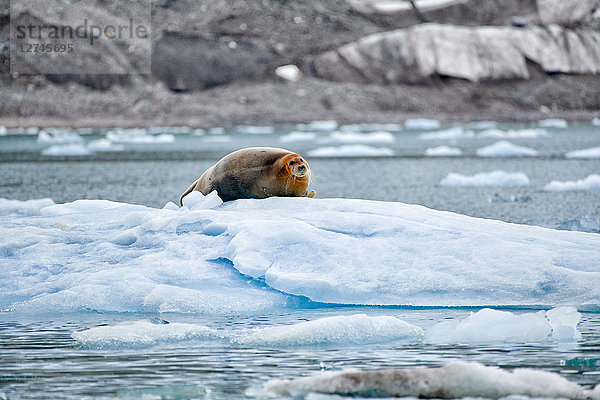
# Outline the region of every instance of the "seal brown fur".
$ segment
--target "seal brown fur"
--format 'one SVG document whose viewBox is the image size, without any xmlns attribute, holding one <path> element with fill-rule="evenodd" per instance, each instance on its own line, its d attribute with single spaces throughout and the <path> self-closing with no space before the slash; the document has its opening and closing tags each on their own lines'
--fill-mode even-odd
<svg viewBox="0 0 600 400">
<path fill-rule="evenodd" d="M 239 150 L 229 154 L 224 157 L 211 167 L 182 194 L 179 201 L 181 206 L 185 196 L 195 190 L 207 195 L 215 189 L 223 202 L 237 199 L 252 198 L 265 198 L 273 196 L 292 197 L 299 197 L 303 196 L 314 197 L 314 191 L 308 193 L 308 187 L 312 173 L 307 163 L 300 155 L 284 149 L 265 147 L 256 147 Z"/>
</svg>

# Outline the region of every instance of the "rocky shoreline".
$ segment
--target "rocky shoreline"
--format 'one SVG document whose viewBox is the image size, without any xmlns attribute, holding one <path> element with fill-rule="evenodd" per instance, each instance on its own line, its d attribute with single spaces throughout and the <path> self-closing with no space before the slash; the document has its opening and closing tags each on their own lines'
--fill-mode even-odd
<svg viewBox="0 0 600 400">
<path fill-rule="evenodd" d="M 448 122 L 487 120 L 522 123 L 551 117 L 586 122 L 600 115 L 600 1 L 512 0 L 436 0 L 415 0 L 416 9 L 408 2 L 397 2 L 395 9 L 378 0 L 307 0 L 294 2 L 267 0 L 251 3 L 233 0 L 198 2 L 190 0 L 162 0 L 153 6 L 152 74 L 62 75 L 35 74 L 18 74 L 9 72 L 8 45 L 0 54 L 0 125 L 8 127 L 49 126 L 95 127 L 184 125 L 195 127 L 300 123 L 316 120 L 336 120 L 341 123 L 400 123 L 409 118 L 426 117 Z M 136 72 L 136 58 L 116 48 L 85 55 L 80 62 L 113 65 L 116 57 L 126 71 Z M 0 10 L 0 37 L 6 43 L 10 22 L 25 16 L 11 15 L 4 9 Z M 299 75 L 287 80 L 275 74 L 276 67 L 289 64 L 299 66 Z M 38 18 L 59 18 L 50 10 L 36 10 Z M 135 3 L 120 6 L 125 15 L 135 12 Z M 120 3 L 107 1 L 98 6 L 110 11 Z"/>
</svg>

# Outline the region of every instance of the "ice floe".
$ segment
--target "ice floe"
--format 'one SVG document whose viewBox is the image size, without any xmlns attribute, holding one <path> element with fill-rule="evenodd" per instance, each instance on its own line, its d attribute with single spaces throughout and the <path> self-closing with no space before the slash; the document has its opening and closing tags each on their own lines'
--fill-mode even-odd
<svg viewBox="0 0 600 400">
<path fill-rule="evenodd" d="M 326 372 L 314 376 L 297 378 L 292 380 L 284 379 L 273 379 L 265 383 L 262 389 L 249 390 L 250 394 L 264 395 L 278 397 L 302 398 L 311 393 L 336 394 L 344 396 L 430 398 L 445 398 L 449 399 L 472 398 L 498 399 L 516 395 L 534 398 L 563 398 L 575 400 L 600 400 L 600 385 L 593 390 L 585 389 L 556 373 L 524 368 L 520 368 L 510 371 L 494 367 L 489 367 L 478 363 L 457 361 L 438 368 L 425 368 L 385 369 L 365 371 L 354 369 Z"/>
<path fill-rule="evenodd" d="M 271 126 L 237 126 L 232 130 L 239 133 L 248 134 L 255 134 L 259 135 L 264 134 L 272 134 L 275 132 L 275 128 Z"/>
<path fill-rule="evenodd" d="M 93 153 L 93 151 L 83 144 L 74 143 L 70 144 L 53 145 L 41 151 L 41 155 L 52 156 L 87 156 Z"/>
<path fill-rule="evenodd" d="M 307 124 L 298 124 L 294 127 L 298 130 L 305 131 L 333 131 L 337 129 L 339 125 L 337 121 L 333 120 L 324 120 L 320 121 L 313 121 Z"/>
<path fill-rule="evenodd" d="M 387 342 L 401 340 L 420 340 L 423 336 L 423 329 L 392 316 L 377 316 L 373 317 L 362 314 L 355 315 L 326 317 L 311 321 L 303 322 L 292 325 L 258 328 L 238 337 L 235 341 L 242 344 L 256 346 L 292 346 L 335 344 L 365 344 Z"/>
<path fill-rule="evenodd" d="M 78 134 L 78 133 L 66 130 L 48 129 L 43 130 L 39 131 L 37 141 L 38 144 L 48 145 L 49 144 L 57 145 L 62 144 L 78 144 L 83 143 L 83 137 Z"/>
<path fill-rule="evenodd" d="M 593 147 L 595 148 L 591 148 L 573 151 L 566 154 L 567 159 L 568 158 L 579 158 L 583 159 L 590 158 L 600 158 L 600 147 Z"/>
<path fill-rule="evenodd" d="M 391 156 L 395 153 L 391 149 L 383 147 L 375 147 L 359 144 L 347 145 L 336 147 L 327 146 L 308 151 L 306 155 L 313 157 L 370 157 Z"/>
<path fill-rule="evenodd" d="M 555 230 L 469 217 L 408 204 L 345 199 L 272 198 L 261 200 L 239 200 L 221 204 L 216 195 L 205 197 L 198 193 L 185 207 L 158 209 L 137 205 L 100 200 L 79 200 L 71 203 L 51 205 L 25 216 L 32 204 L 0 203 L 1 224 L 0 237 L 11 238 L 0 245 L 0 269 L 3 273 L 0 309 L 33 312 L 56 312 L 90 310 L 125 312 L 183 312 L 226 314 L 255 313 L 301 305 L 294 296 L 302 296 L 315 302 L 346 304 L 438 306 L 521 306 L 570 304 L 596 310 L 600 305 L 600 237 L 596 234 Z"/>
<path fill-rule="evenodd" d="M 86 144 L 87 149 L 93 152 L 108 152 L 123 151 L 125 146 L 119 144 L 115 145 L 109 140 L 105 138 L 101 139 L 93 140 Z"/>
<path fill-rule="evenodd" d="M 443 130 L 432 132 L 424 133 L 420 134 L 417 138 L 424 140 L 440 140 L 459 139 L 466 138 L 474 136 L 474 131 L 466 130 L 462 127 L 454 127 Z"/>
<path fill-rule="evenodd" d="M 425 155 L 428 156 L 458 156 L 462 155 L 462 151 L 459 148 L 446 146 L 439 146 L 437 147 L 431 148 L 427 148 L 425 151 Z"/>
<path fill-rule="evenodd" d="M 593 191 L 600 190 L 600 175 L 596 174 L 592 174 L 585 178 L 574 181 L 553 181 L 548 184 L 544 187 L 544 190 L 549 191 Z"/>
<path fill-rule="evenodd" d="M 495 342 L 518 342 L 522 343 L 543 342 L 552 339 L 559 341 L 572 341 L 580 339 L 581 335 L 577 328 L 581 315 L 574 307 L 559 307 L 552 310 L 518 314 L 507 311 L 502 311 L 490 309 L 483 309 L 462 320 L 448 320 L 438 323 L 429 329 L 425 337 L 425 342 L 436 343 L 472 343 Z"/>
<path fill-rule="evenodd" d="M 456 173 L 449 173 L 439 184 L 443 186 L 522 186 L 529 185 L 529 179 L 524 173 L 520 172 L 510 173 L 500 170 L 489 172 L 472 175 L 464 175 Z"/>
<path fill-rule="evenodd" d="M 591 125 L 596 126 L 600 126 L 600 117 L 594 117 L 591 122 Z"/>
<path fill-rule="evenodd" d="M 372 124 L 358 124 L 344 125 L 339 127 L 339 131 L 346 132 L 360 132 L 383 131 L 403 131 L 403 126 L 399 124 L 380 124 L 374 123 Z"/>
<path fill-rule="evenodd" d="M 279 140 L 284 143 L 298 142 L 305 141 L 312 141 L 316 139 L 318 135 L 314 132 L 302 131 L 292 131 L 287 134 L 280 137 Z"/>
<path fill-rule="evenodd" d="M 467 127 L 475 129 L 489 129 L 494 128 L 499 124 L 495 121 L 473 121 L 466 124 Z"/>
<path fill-rule="evenodd" d="M 166 144 L 175 142 L 175 136 L 170 133 L 165 133 L 157 135 L 149 134 L 148 130 L 139 128 L 125 129 L 116 128 L 107 132 L 106 134 L 106 138 L 115 143 L 149 144 Z"/>
<path fill-rule="evenodd" d="M 200 139 L 205 143 L 228 143 L 232 141 L 233 140 L 231 136 L 223 135 L 218 135 L 216 136 L 213 135 L 209 136 L 205 136 Z"/>
<path fill-rule="evenodd" d="M 534 138 L 545 137 L 549 135 L 548 130 L 539 128 L 517 129 L 513 129 L 505 130 L 493 128 L 494 129 L 487 129 L 480 132 L 477 136 L 479 138 L 507 138 L 511 139 Z"/>
<path fill-rule="evenodd" d="M 404 129 L 418 130 L 422 130 L 437 129 L 441 127 L 441 122 L 437 120 L 422 118 L 415 118 L 413 119 L 407 119 L 404 124 Z"/>
<path fill-rule="evenodd" d="M 507 157 L 530 156 L 534 156 L 538 154 L 536 150 L 527 147 L 515 145 L 507 141 L 503 140 L 476 150 L 476 155 L 483 157 Z"/>
<path fill-rule="evenodd" d="M 328 144 L 343 144 L 348 143 L 371 144 L 384 144 L 395 143 L 395 136 L 389 132 L 383 131 L 378 131 L 376 132 L 365 133 L 345 132 L 332 132 L 330 135 L 319 140 L 319 143 Z"/>
<path fill-rule="evenodd" d="M 538 126 L 542 127 L 551 128 L 567 128 L 568 126 L 568 122 L 563 119 L 559 119 L 554 118 L 550 119 L 546 119 L 538 121 Z"/>
</svg>

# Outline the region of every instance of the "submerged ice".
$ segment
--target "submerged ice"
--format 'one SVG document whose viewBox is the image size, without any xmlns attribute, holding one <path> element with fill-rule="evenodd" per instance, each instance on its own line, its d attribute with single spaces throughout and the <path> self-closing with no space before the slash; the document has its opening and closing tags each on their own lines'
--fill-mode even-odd
<svg viewBox="0 0 600 400">
<path fill-rule="evenodd" d="M 452 306 L 513 306 L 569 304 L 595 310 L 600 303 L 600 235 L 562 231 L 469 217 L 408 204 L 345 199 L 271 198 L 263 200 L 240 200 L 222 204 L 214 194 L 204 197 L 199 194 L 180 209 L 171 204 L 162 209 L 100 200 L 84 200 L 54 205 L 49 199 L 36 202 L 0 202 L 0 236 L 10 238 L 0 245 L 0 269 L 2 276 L 1 309 L 37 311 L 41 312 L 86 310 L 134 312 L 254 313 L 302 304 L 292 296 L 303 296 L 314 302 L 373 305 Z"/>
</svg>

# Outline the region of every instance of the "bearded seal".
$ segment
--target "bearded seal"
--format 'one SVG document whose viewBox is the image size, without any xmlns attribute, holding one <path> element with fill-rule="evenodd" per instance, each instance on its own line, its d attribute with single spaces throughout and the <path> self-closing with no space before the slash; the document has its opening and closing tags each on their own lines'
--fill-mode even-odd
<svg viewBox="0 0 600 400">
<path fill-rule="evenodd" d="M 227 155 L 207 170 L 181 196 L 179 202 L 183 207 L 183 197 L 195 190 L 207 195 L 215 189 L 224 202 L 238 199 L 253 198 L 265 198 L 274 196 L 289 197 L 315 197 L 315 191 L 307 192 L 311 176 L 311 171 L 307 163 L 300 155 L 284 149 L 265 147 L 254 147 L 236 151 Z"/>
</svg>

